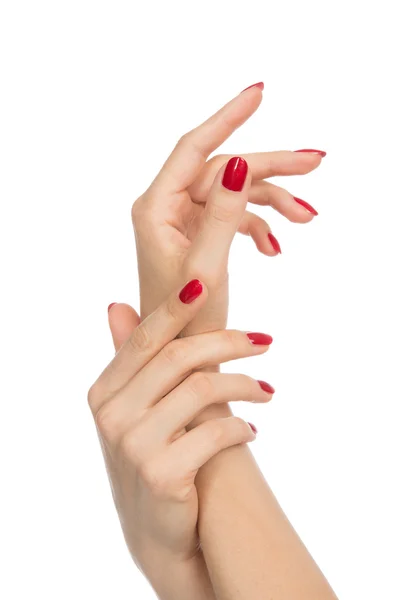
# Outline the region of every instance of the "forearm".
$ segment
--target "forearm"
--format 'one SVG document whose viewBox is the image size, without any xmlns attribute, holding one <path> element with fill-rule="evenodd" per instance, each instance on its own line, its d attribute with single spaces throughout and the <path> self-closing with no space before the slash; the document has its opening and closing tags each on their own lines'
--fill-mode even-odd
<svg viewBox="0 0 405 600">
<path fill-rule="evenodd" d="M 199 522 L 199 535 L 211 581 L 218 600 L 256 599 L 289 600 L 331 600 L 336 598 L 329 585 L 284 514 L 258 468 L 249 448 L 244 445 L 231 448 L 216 456 L 199 471 L 197 482 L 200 503 Z"/>
<path fill-rule="evenodd" d="M 152 576 L 148 578 L 159 600 L 191 600 L 215 600 L 215 597 L 202 552 L 199 552 L 195 557 L 181 563 L 174 564 L 169 561 L 159 561 L 159 564 L 154 566 L 152 572 Z"/>
</svg>

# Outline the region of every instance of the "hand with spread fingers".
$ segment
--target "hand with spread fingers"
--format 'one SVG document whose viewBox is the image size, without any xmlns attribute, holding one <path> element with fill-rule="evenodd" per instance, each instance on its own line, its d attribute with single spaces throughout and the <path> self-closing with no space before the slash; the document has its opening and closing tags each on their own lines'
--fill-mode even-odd
<svg viewBox="0 0 405 600">
<path fill-rule="evenodd" d="M 198 469 L 220 451 L 234 445 L 255 440 L 255 427 L 236 417 L 209 420 L 189 431 L 186 426 L 207 406 L 241 399 L 253 402 L 269 402 L 273 388 L 264 382 L 243 375 L 197 372 L 202 365 L 215 364 L 239 358 L 260 355 L 268 350 L 272 337 L 265 334 L 236 331 L 218 331 L 175 340 L 178 334 L 195 316 L 207 301 L 207 290 L 199 280 L 192 280 L 178 293 L 173 293 L 155 312 L 134 328 L 130 336 L 90 390 L 89 400 L 101 441 L 117 510 L 131 555 L 162 598 L 189 598 L 189 585 L 194 585 L 193 598 L 214 598 L 199 546 L 197 530 L 198 502 L 195 479 Z"/>
<path fill-rule="evenodd" d="M 133 205 L 132 216 L 136 240 L 140 283 L 141 317 L 149 314 L 176 285 L 191 273 L 201 277 L 213 292 L 204 310 L 183 334 L 224 327 L 226 323 L 228 297 L 227 292 L 227 262 L 230 243 L 237 231 L 251 236 L 260 252 L 273 257 L 281 252 L 280 245 L 267 223 L 256 215 L 246 210 L 247 204 L 269 205 L 294 223 L 308 223 L 318 213 L 309 204 L 266 180 L 271 177 L 306 174 L 318 167 L 326 153 L 318 150 L 281 151 L 234 155 L 218 155 L 207 159 L 221 144 L 257 110 L 262 100 L 263 84 L 257 84 L 243 91 L 202 124 L 182 136 L 152 184 Z"/>
</svg>

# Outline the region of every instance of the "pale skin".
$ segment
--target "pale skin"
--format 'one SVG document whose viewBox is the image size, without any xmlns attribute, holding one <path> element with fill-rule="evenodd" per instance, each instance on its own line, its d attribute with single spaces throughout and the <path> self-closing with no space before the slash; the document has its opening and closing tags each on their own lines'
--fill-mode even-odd
<svg viewBox="0 0 405 600">
<path fill-rule="evenodd" d="M 262 99 L 261 88 L 255 87 L 243 92 L 207 121 L 182 138 L 148 190 L 135 202 L 132 214 L 137 245 L 141 298 L 141 318 L 127 305 L 115 304 L 108 315 L 116 349 L 122 348 L 91 391 L 90 398 L 94 413 L 95 398 L 108 398 L 107 407 L 96 419 L 104 449 L 108 447 L 106 430 L 115 435 L 119 420 L 110 399 L 134 376 L 133 365 L 125 348 L 138 348 L 130 341 L 149 319 L 144 320 L 183 282 L 196 278 L 204 282 L 204 293 L 193 305 L 194 312 L 174 334 L 194 340 L 203 332 L 214 332 L 225 329 L 228 303 L 227 266 L 229 249 L 236 231 L 250 234 L 260 251 L 271 256 L 277 254 L 267 235 L 269 228 L 265 221 L 246 211 L 247 202 L 271 205 L 293 222 L 308 222 L 314 217 L 286 191 L 263 180 L 274 175 L 305 174 L 319 166 L 323 156 L 315 151 L 299 152 L 288 151 L 243 155 L 250 167 L 243 189 L 239 193 L 226 190 L 221 183 L 228 156 L 220 155 L 207 161 L 209 155 L 258 108 Z M 105 453 L 113 489 L 116 476 L 125 499 L 117 503 L 125 536 L 132 555 L 154 587 L 160 598 L 189 598 L 192 585 L 193 598 L 242 599 L 258 598 L 279 600 L 336 598 L 328 583 L 289 523 L 260 472 L 244 440 L 230 444 L 220 436 L 223 445 L 192 469 L 192 486 L 194 501 L 194 513 L 186 503 L 176 505 L 177 528 L 167 536 L 165 525 L 156 517 L 171 514 L 163 499 L 143 506 L 131 488 L 131 478 L 137 467 L 124 471 L 114 468 L 109 451 Z M 212 353 L 211 359 L 193 364 L 191 370 L 205 370 L 203 396 L 211 399 L 181 425 L 189 431 L 178 442 L 205 426 L 208 438 L 210 423 L 232 422 L 233 416 L 226 402 L 239 399 L 225 395 L 218 401 L 216 389 L 223 389 L 214 377 L 227 377 L 216 372 L 224 357 L 217 355 L 206 336 L 202 341 Z M 166 451 L 173 458 L 170 471 L 165 452 L 158 453 L 165 467 L 164 484 L 154 470 L 153 477 L 146 477 L 148 494 L 153 494 L 167 485 L 171 488 L 178 475 L 174 454 Z M 138 397 L 146 396 L 153 376 L 147 381 L 143 374 L 144 388 L 139 387 L 131 405 L 136 420 Z M 133 525 L 139 523 L 159 522 L 161 536 Z M 121 458 L 128 451 L 127 444 L 118 444 Z M 154 505 L 164 507 L 149 518 L 148 513 Z M 142 444 L 138 426 L 135 445 Z M 149 343 L 156 347 L 155 337 L 147 336 Z M 130 433 L 125 435 L 127 442 L 135 436 Z M 244 399 L 252 399 L 246 390 Z M 150 482 L 159 483 L 150 490 Z M 203 552 L 199 551 L 196 541 L 201 544 Z M 158 402 L 158 391 L 153 402 Z"/>
</svg>

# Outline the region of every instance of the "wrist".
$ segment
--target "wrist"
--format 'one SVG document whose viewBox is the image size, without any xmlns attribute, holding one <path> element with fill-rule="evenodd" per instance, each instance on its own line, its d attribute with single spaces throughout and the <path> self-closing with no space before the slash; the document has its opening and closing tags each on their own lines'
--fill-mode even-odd
<svg viewBox="0 0 405 600">
<path fill-rule="evenodd" d="M 195 600 L 215 600 L 215 597 L 202 552 L 198 551 L 196 555 L 186 560 L 176 561 L 164 560 L 157 564 L 154 575 L 149 581 L 160 600 L 189 600 L 191 596 Z"/>
</svg>

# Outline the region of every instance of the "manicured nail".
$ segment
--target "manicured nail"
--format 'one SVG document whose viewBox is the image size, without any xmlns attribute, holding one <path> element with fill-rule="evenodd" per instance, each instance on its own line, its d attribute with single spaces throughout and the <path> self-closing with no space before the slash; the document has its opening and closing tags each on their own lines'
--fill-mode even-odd
<svg viewBox="0 0 405 600">
<path fill-rule="evenodd" d="M 255 435 L 257 435 L 258 431 L 255 425 L 249 422 L 248 423 L 248 424 L 252 430 Z"/>
<path fill-rule="evenodd" d="M 203 286 L 201 282 L 197 279 L 196 279 L 187 283 L 181 291 L 179 295 L 180 300 L 185 304 L 189 304 L 193 302 L 197 298 L 200 296 L 203 290 Z"/>
<path fill-rule="evenodd" d="M 310 204 L 303 200 L 299 198 L 295 197 L 293 197 L 296 202 L 305 208 L 312 214 L 316 216 L 318 215 L 318 213 Z"/>
<path fill-rule="evenodd" d="M 302 153 L 307 153 L 316 154 L 322 157 L 322 158 L 326 156 L 327 153 L 325 151 L 313 149 L 300 149 L 293 152 Z"/>
<path fill-rule="evenodd" d="M 112 307 L 116 304 L 118 303 L 114 302 L 112 303 L 108 306 L 108 313 Z"/>
<path fill-rule="evenodd" d="M 260 380 L 258 380 L 258 382 L 263 391 L 264 391 L 270 394 L 274 394 L 275 392 L 275 390 L 271 385 L 264 381 Z"/>
<path fill-rule="evenodd" d="M 269 231 L 268 236 L 269 240 L 272 246 L 277 253 L 277 254 L 281 254 L 281 248 L 279 243 L 276 237 L 270 232 Z"/>
<path fill-rule="evenodd" d="M 254 87 L 257 87 L 262 90 L 264 89 L 264 84 L 263 82 L 259 82 L 254 84 L 253 84 L 244 89 L 241 93 L 245 91 Z"/>
<path fill-rule="evenodd" d="M 224 187 L 232 191 L 238 192 L 242 190 L 246 179 L 248 168 L 247 162 L 243 158 L 239 157 L 232 157 L 228 162 L 224 172 L 222 183 Z"/>
<path fill-rule="evenodd" d="M 253 332 L 249 332 L 248 331 L 247 336 L 252 344 L 255 345 L 269 345 L 273 342 L 273 338 L 269 335 L 262 333 Z"/>
</svg>

